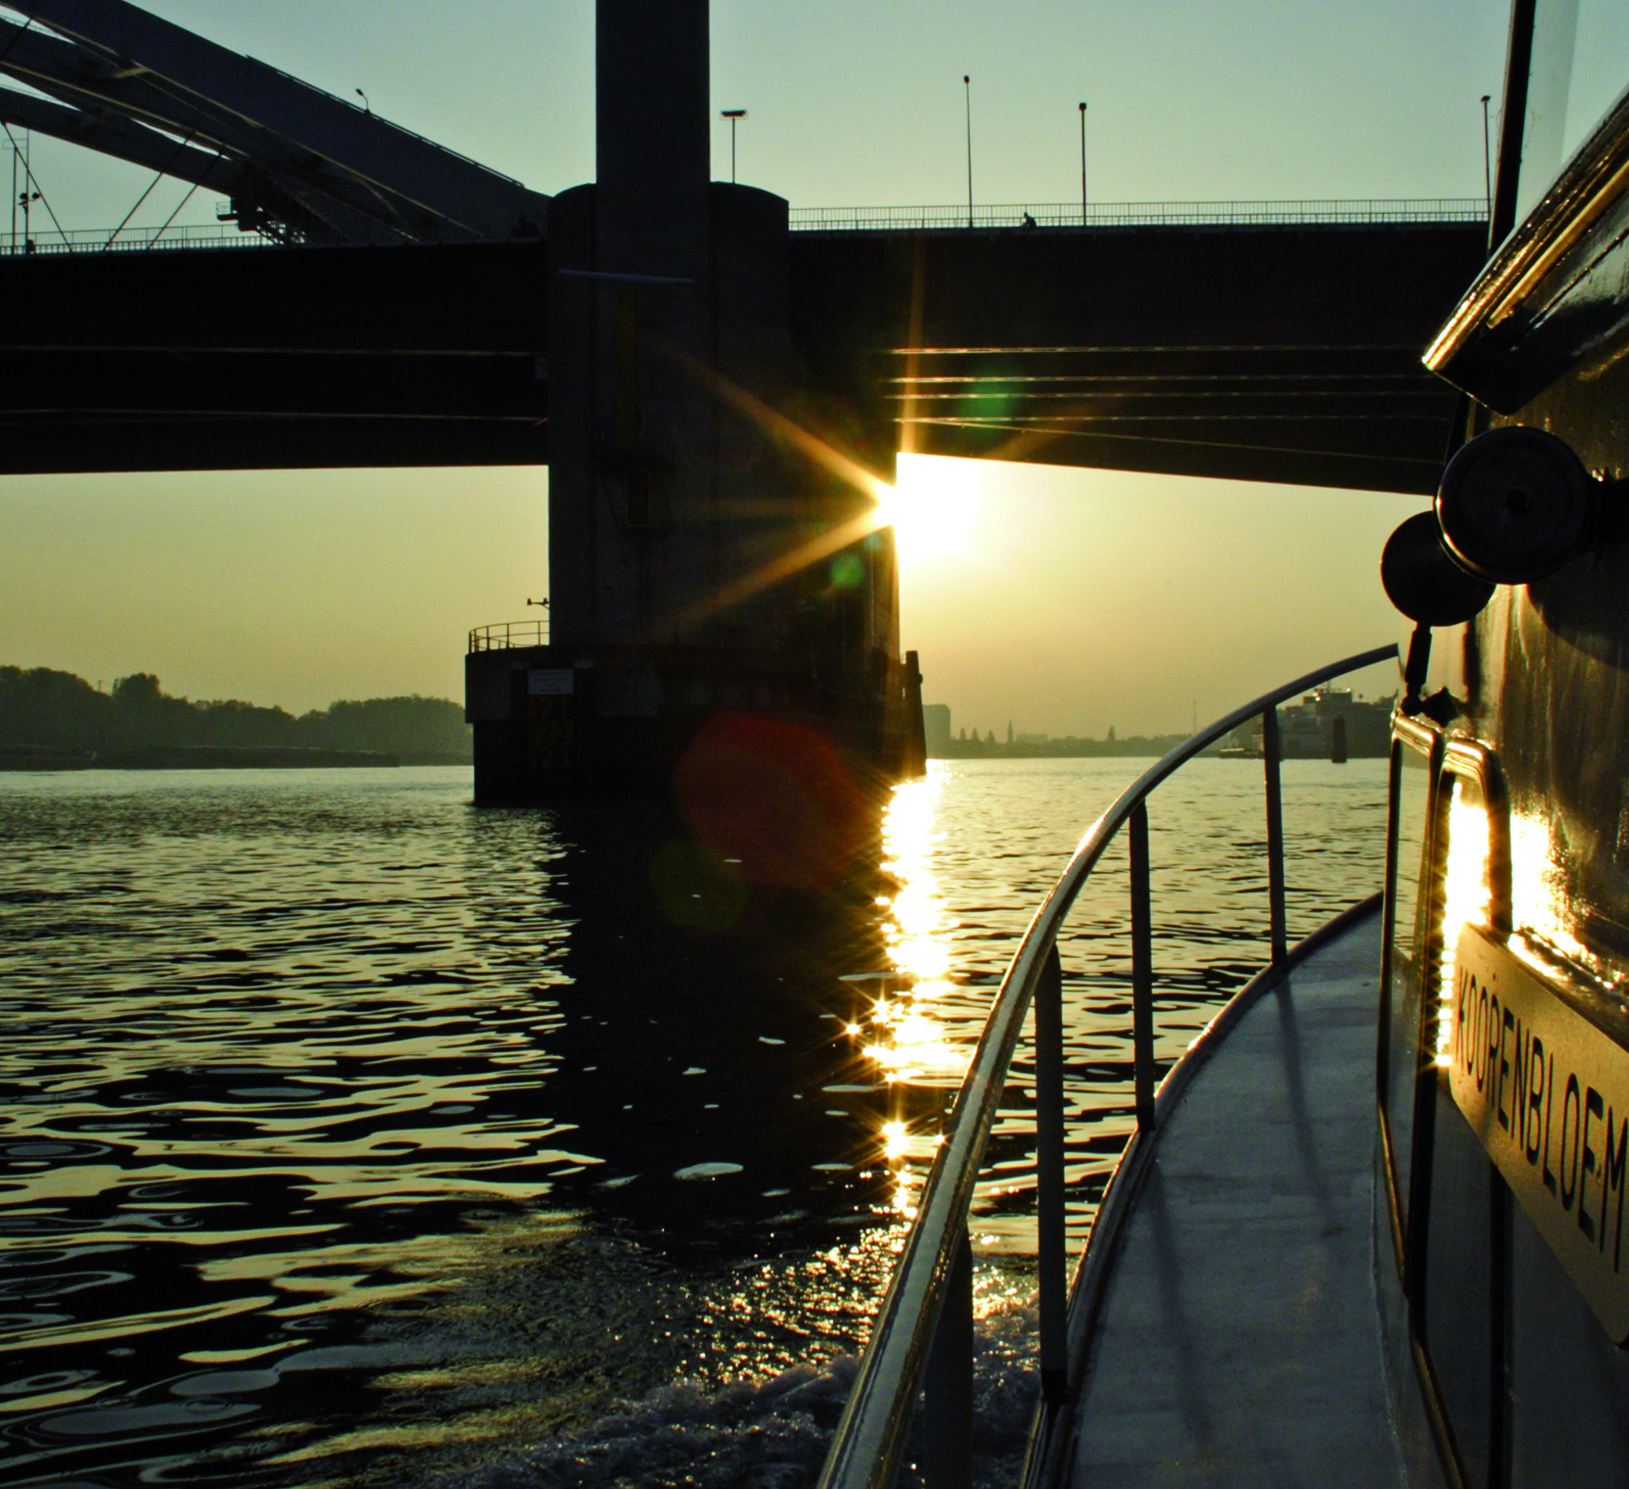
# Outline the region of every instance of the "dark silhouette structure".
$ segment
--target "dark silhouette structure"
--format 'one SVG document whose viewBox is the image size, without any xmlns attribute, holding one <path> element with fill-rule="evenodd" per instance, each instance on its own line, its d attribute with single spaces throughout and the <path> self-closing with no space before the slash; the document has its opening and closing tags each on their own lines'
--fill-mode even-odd
<svg viewBox="0 0 1629 1489">
<path fill-rule="evenodd" d="M 548 197 L 117 0 L 26 0 L 29 27 L 0 25 L 0 67 L 56 101 L 0 89 L 0 115 L 227 192 L 237 221 L 289 246 L 255 251 L 40 253 L 5 258 L 10 376 L 0 401 L 0 471 L 549 464 L 551 632 L 482 634 L 468 660 L 480 800 L 526 800 L 577 784 L 663 778 L 709 717 L 746 709 L 797 722 L 884 776 L 920 760 L 918 669 L 900 654 L 895 555 L 871 514 L 899 450 L 1423 493 L 1433 489 L 1454 401 L 1417 357 L 1485 250 L 1485 226 L 1473 221 L 1096 225 L 791 232 L 783 198 L 710 178 L 707 0 L 600 0 L 597 75 L 599 180 Z"/>
</svg>

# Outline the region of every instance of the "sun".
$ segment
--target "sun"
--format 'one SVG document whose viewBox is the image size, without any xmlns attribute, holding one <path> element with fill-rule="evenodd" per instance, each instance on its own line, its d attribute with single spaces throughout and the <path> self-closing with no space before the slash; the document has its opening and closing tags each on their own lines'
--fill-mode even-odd
<svg viewBox="0 0 1629 1489">
<path fill-rule="evenodd" d="M 980 470 L 978 461 L 944 457 L 901 454 L 898 458 L 896 485 L 882 493 L 877 514 L 881 525 L 893 525 L 900 565 L 909 567 L 943 556 L 965 552 L 970 544 L 979 509 Z"/>
</svg>

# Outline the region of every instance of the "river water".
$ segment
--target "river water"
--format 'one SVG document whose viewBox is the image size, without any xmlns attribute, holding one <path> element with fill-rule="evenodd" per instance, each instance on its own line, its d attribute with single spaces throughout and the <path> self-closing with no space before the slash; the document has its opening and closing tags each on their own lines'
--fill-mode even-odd
<svg viewBox="0 0 1629 1489">
<path fill-rule="evenodd" d="M 949 1104 L 1015 939 L 1087 826 L 1147 761 L 947 761 L 892 794 L 864 851 L 824 882 L 792 888 L 752 887 L 651 808 L 626 803 L 540 812 L 473 810 L 467 770 L 103 773 L 0 776 L 0 1483 L 235 1486 L 688 1484 L 793 1489 L 817 1462 Z M 1206 759 L 1181 772 L 1151 803 L 1161 1059 L 1173 1059 L 1266 955 L 1260 764 Z M 1129 1128 L 1129 971 L 1123 858 L 1110 854 L 1060 939 L 1064 964 L 1075 1245 Z M 1032 1174 L 1027 1063 L 1018 1065 L 975 1215 L 982 1435 L 999 1453 L 1027 1411 Z M 1284 763 L 1292 936 L 1378 888 L 1384 856 L 1384 762 Z"/>
</svg>

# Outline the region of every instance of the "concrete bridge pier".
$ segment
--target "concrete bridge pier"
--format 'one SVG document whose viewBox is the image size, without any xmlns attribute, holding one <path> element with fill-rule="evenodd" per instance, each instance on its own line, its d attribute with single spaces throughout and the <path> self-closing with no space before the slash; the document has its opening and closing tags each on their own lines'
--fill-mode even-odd
<svg viewBox="0 0 1629 1489">
<path fill-rule="evenodd" d="M 755 718 L 766 740 L 789 728 L 817 736 L 857 772 L 896 777 L 914 755 L 907 703 L 915 671 L 899 661 L 897 570 L 891 531 L 874 527 L 876 481 L 893 481 L 892 425 L 884 410 L 811 397 L 812 377 L 792 330 L 786 201 L 765 191 L 710 181 L 706 0 L 601 0 L 598 16 L 598 180 L 555 196 L 549 223 L 550 634 L 547 646 L 471 652 L 467 675 L 467 709 L 476 731 L 477 801 L 532 801 L 579 789 L 659 787 L 713 733 Z"/>
</svg>

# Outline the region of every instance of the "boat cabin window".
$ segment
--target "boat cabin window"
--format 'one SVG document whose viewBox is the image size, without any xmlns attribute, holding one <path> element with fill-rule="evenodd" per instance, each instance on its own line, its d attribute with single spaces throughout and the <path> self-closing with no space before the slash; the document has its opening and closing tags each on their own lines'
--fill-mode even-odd
<svg viewBox="0 0 1629 1489">
<path fill-rule="evenodd" d="M 1399 721 L 1393 746 L 1387 880 L 1388 911 L 1383 1012 L 1386 1057 L 1380 1096 L 1391 1163 L 1391 1190 L 1401 1236 L 1407 1229 L 1416 1142 L 1420 1101 L 1435 1101 L 1438 1068 L 1447 1060 L 1456 943 L 1465 924 L 1494 925 L 1508 875 L 1500 866 L 1508 860 L 1503 784 L 1495 758 L 1480 747 L 1460 740 L 1446 744 L 1438 734 L 1410 721 Z"/>
<path fill-rule="evenodd" d="M 1391 910 L 1392 959 L 1413 970 L 1419 955 L 1421 884 L 1426 868 L 1425 851 L 1430 808 L 1430 761 L 1428 751 L 1399 739 L 1395 747 L 1394 773 L 1395 813 L 1395 835 L 1390 854 L 1391 877 L 1388 888 Z"/>
<path fill-rule="evenodd" d="M 1533 209 L 1564 166 L 1584 144 L 1629 85 L 1624 59 L 1629 57 L 1629 8 L 1620 0 L 1537 0 L 1515 219 L 1519 223 Z"/>
<path fill-rule="evenodd" d="M 1450 1014 L 1455 982 L 1455 949 L 1464 926 L 1491 924 L 1491 833 L 1488 807 L 1480 780 L 1450 767 L 1444 774 L 1439 789 L 1439 832 L 1442 840 L 1435 859 L 1440 866 L 1441 915 L 1436 940 L 1434 1037 L 1430 1046 L 1437 1063 L 1446 1066 L 1451 1038 Z"/>
<path fill-rule="evenodd" d="M 1382 1096 L 1399 1218 L 1406 1222 L 1416 1078 L 1419 1068 L 1420 966 L 1425 928 L 1421 915 L 1422 889 L 1428 869 L 1426 854 L 1431 814 L 1431 741 L 1409 735 L 1394 741 L 1391 772 L 1391 840 L 1388 845 L 1386 995 L 1387 1044 Z"/>
</svg>

